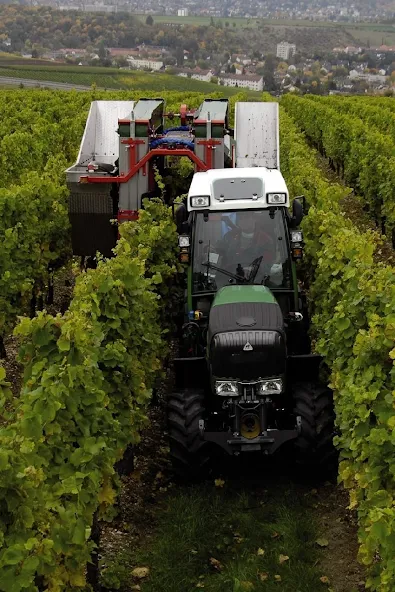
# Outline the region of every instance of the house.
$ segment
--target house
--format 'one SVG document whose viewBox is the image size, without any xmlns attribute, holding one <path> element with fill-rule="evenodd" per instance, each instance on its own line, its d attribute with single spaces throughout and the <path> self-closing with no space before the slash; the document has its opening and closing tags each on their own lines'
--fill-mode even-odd
<svg viewBox="0 0 395 592">
<path fill-rule="evenodd" d="M 147 59 L 138 59 L 131 56 L 127 58 L 129 65 L 132 69 L 141 69 L 158 70 L 163 69 L 164 65 L 163 61 L 159 60 Z"/>
<path fill-rule="evenodd" d="M 236 54 L 235 56 L 235 60 L 238 64 L 242 64 L 244 66 L 250 65 L 252 62 L 252 61 L 248 56 L 239 54 Z"/>
<path fill-rule="evenodd" d="M 178 70 L 176 75 L 187 78 L 186 77 L 194 79 L 205 82 L 210 82 L 212 77 L 214 76 L 214 72 L 211 70 L 202 70 L 198 69 L 194 70 L 190 69 Z"/>
<path fill-rule="evenodd" d="M 221 84 L 225 86 L 229 86 L 241 88 L 247 88 L 251 90 L 259 91 L 263 91 L 263 76 L 242 76 L 238 75 L 226 74 L 218 76 L 218 84 Z"/>
<path fill-rule="evenodd" d="M 355 70 L 351 70 L 349 74 L 349 79 L 352 80 L 364 80 L 368 82 L 369 83 L 378 83 L 385 84 L 386 80 L 386 76 L 381 74 L 362 73 Z"/>
<path fill-rule="evenodd" d="M 356 55 L 362 53 L 362 48 L 360 47 L 348 46 L 344 49 L 344 53 L 345 53 L 349 55 Z"/>
<path fill-rule="evenodd" d="M 127 57 L 133 55 L 137 51 L 133 48 L 108 48 L 109 55 L 113 58 L 118 57 Z"/>
</svg>

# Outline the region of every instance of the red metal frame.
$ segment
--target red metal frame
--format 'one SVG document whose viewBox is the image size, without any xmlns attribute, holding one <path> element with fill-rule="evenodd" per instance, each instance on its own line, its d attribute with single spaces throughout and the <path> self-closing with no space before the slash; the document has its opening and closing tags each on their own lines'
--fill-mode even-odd
<svg viewBox="0 0 395 592">
<path fill-rule="evenodd" d="M 124 183 L 129 181 L 149 160 L 155 156 L 186 156 L 195 163 L 199 171 L 207 171 L 210 167 L 205 163 L 192 151 L 187 148 L 179 149 L 157 148 L 151 150 L 139 161 L 132 166 L 126 175 L 116 176 L 111 177 L 107 176 L 101 176 L 91 177 L 82 175 L 80 178 L 80 183 L 83 178 L 84 182 L 93 183 Z M 208 140 L 204 140 L 200 142 L 207 145 L 207 154 L 210 154 L 209 159 L 211 163 L 211 153 L 212 143 L 219 143 L 218 141 Z M 133 138 L 132 142 L 137 142 Z"/>
<path fill-rule="evenodd" d="M 138 220 L 138 210 L 124 210 L 122 209 L 118 211 L 118 215 L 117 216 L 118 222 L 134 220 Z"/>
<path fill-rule="evenodd" d="M 123 144 L 129 145 L 129 168 L 132 169 L 135 165 L 137 161 L 136 152 L 136 146 L 144 144 L 144 140 L 140 139 L 130 138 L 126 138 L 128 139 L 122 139 L 121 142 Z M 121 170 L 120 175 L 120 176 L 124 176 L 126 174 L 122 171 Z"/>
</svg>

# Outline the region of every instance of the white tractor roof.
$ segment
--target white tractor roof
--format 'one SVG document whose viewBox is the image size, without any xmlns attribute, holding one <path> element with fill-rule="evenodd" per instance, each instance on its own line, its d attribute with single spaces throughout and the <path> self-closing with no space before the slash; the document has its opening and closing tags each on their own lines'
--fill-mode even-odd
<svg viewBox="0 0 395 592">
<path fill-rule="evenodd" d="M 201 209 L 218 210 L 255 209 L 268 207 L 275 204 L 268 204 L 267 193 L 281 193 L 286 195 L 285 201 L 282 205 L 289 206 L 289 194 L 283 176 L 279 170 L 261 167 L 245 168 L 213 169 L 207 171 L 194 174 L 188 195 L 188 211 Z M 191 197 L 210 196 L 210 205 L 201 207 L 191 207 Z"/>
</svg>

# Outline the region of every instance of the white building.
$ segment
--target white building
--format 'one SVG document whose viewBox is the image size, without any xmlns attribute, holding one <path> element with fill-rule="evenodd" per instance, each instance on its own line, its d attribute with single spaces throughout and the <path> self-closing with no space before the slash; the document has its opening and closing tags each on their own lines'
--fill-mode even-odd
<svg viewBox="0 0 395 592">
<path fill-rule="evenodd" d="M 278 44 L 277 45 L 277 50 L 276 55 L 277 57 L 282 59 L 287 60 L 291 57 L 296 53 L 296 45 L 284 41 Z"/>
<path fill-rule="evenodd" d="M 225 74 L 218 77 L 218 84 L 222 84 L 225 86 L 229 86 L 241 88 L 247 88 L 251 90 L 259 91 L 263 91 L 263 77 L 259 76 L 242 76 L 229 74 Z"/>
<path fill-rule="evenodd" d="M 188 9 L 186 8 L 182 9 L 178 9 L 178 13 L 177 13 L 179 17 L 187 17 L 189 13 Z"/>
<path fill-rule="evenodd" d="M 236 62 L 245 66 L 248 65 L 249 65 L 253 62 L 252 61 L 248 56 L 242 55 L 237 55 L 236 58 Z"/>
<path fill-rule="evenodd" d="M 344 49 L 344 53 L 345 53 L 349 55 L 356 55 L 362 53 L 362 47 L 348 46 Z"/>
<path fill-rule="evenodd" d="M 97 12 L 114 13 L 118 12 L 118 7 L 115 3 L 115 5 L 95 4 L 83 4 L 83 6 L 82 10 L 86 12 Z"/>
<path fill-rule="evenodd" d="M 211 70 L 201 70 L 197 72 L 193 70 L 181 70 L 183 71 L 179 71 L 177 75 L 181 77 L 187 77 L 201 81 L 206 82 L 210 82 L 212 77 L 214 76 L 214 72 Z"/>
<path fill-rule="evenodd" d="M 387 80 L 386 76 L 385 75 L 377 74 L 363 73 L 359 72 L 356 70 L 351 70 L 349 74 L 349 79 L 352 80 L 362 80 L 366 81 L 370 83 L 378 83 L 385 84 Z"/>
<path fill-rule="evenodd" d="M 132 57 L 128 57 L 127 60 L 131 68 L 136 69 L 143 69 L 158 70 L 162 69 L 164 65 L 163 61 L 150 59 L 139 59 Z"/>
</svg>

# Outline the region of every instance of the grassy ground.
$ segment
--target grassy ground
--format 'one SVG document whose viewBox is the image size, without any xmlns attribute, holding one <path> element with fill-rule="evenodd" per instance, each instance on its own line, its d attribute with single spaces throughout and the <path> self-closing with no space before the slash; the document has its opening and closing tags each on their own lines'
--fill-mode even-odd
<svg viewBox="0 0 395 592">
<path fill-rule="evenodd" d="M 244 487 L 227 486 L 223 489 L 211 484 L 181 489 L 169 496 L 154 537 L 145 548 L 141 548 L 130 554 L 130 566 L 150 566 L 150 577 L 140 585 L 143 592 L 186 592 L 195 588 L 202 588 L 211 592 L 237 592 L 245 590 L 295 592 L 317 592 L 328 588 L 319 578 L 326 579 L 315 565 L 319 557 L 318 529 L 307 507 L 291 488 L 285 491 L 262 494 L 247 491 Z"/>
<path fill-rule="evenodd" d="M 324 482 L 300 477 L 286 457 L 273 458 L 264 463 L 261 458 L 249 456 L 226 465 L 220 462 L 209 481 L 193 485 L 174 483 L 169 465 L 167 443 L 163 426 L 163 412 L 155 408 L 150 411 L 151 423 L 136 451 L 135 470 L 130 476 L 123 478 L 117 519 L 112 523 L 103 525 L 100 553 L 103 591 L 188 592 L 201 588 L 211 592 L 358 592 L 363 589 L 363 570 L 356 562 L 357 547 L 355 517 L 347 508 L 347 494 L 332 482 Z M 135 568 L 147 568 L 145 577 L 139 578 Z"/>
</svg>

